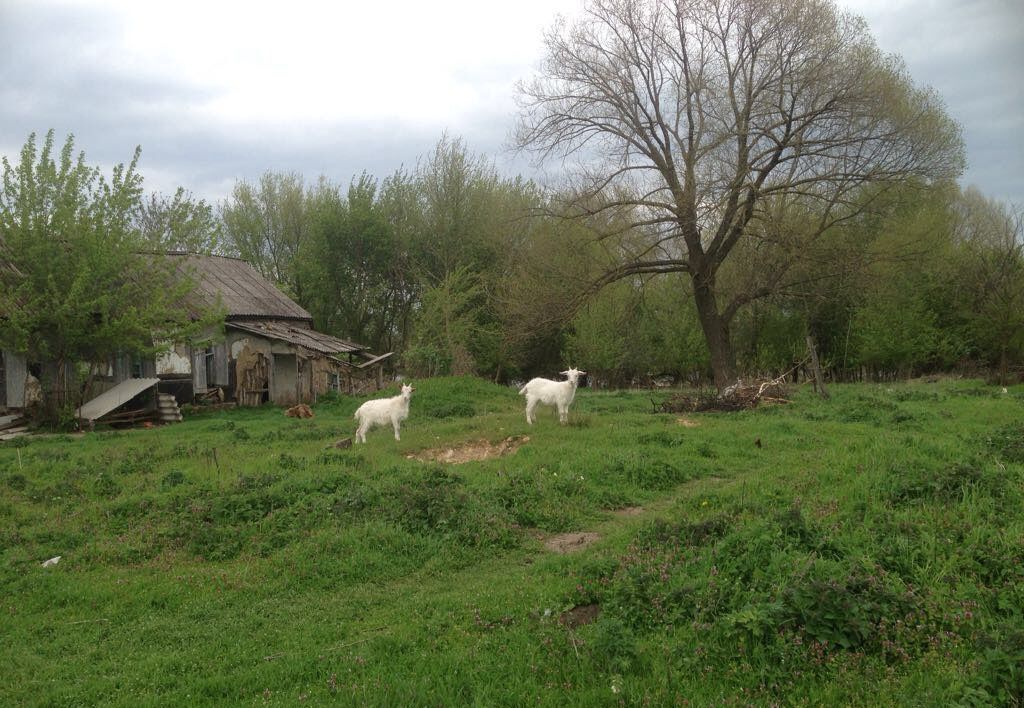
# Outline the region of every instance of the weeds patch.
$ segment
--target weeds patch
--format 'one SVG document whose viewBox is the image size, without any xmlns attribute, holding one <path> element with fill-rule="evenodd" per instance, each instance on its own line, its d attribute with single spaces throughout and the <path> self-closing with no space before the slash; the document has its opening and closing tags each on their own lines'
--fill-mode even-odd
<svg viewBox="0 0 1024 708">
<path fill-rule="evenodd" d="M 1013 705 L 1019 699 L 1024 625 L 1024 539 L 1020 395 L 963 395 L 964 383 L 832 387 L 832 400 L 821 401 L 806 387 L 792 391 L 792 404 L 703 418 L 699 436 L 668 415 L 652 416 L 650 395 L 578 391 L 579 425 L 527 427 L 516 391 L 469 378 L 419 381 L 402 443 L 330 448 L 361 399 L 343 396 L 319 403 L 314 421 L 291 421 L 274 408 L 204 413 L 158 430 L 31 438 L 20 448 L 0 447 L 0 579 L 4 587 L 1 704 L 128 702 L 158 694 L 168 703 L 279 702 L 378 704 L 672 704 L 680 695 L 701 706 L 731 700 L 759 705 L 910 704 Z M 454 439 L 474 440 L 503 428 L 502 436 L 533 436 L 518 454 L 457 467 L 403 457 Z M 538 550 L 541 543 L 599 520 L 602 539 L 563 556 Z M 658 521 L 626 517 L 637 507 L 657 511 Z M 731 481 L 706 491 L 720 469 Z M 65 556 L 58 568 L 40 568 L 43 559 Z"/>
<path fill-rule="evenodd" d="M 986 441 L 988 449 L 1006 462 L 1024 464 L 1024 424 L 1011 424 L 999 428 L 990 435 Z"/>
</svg>

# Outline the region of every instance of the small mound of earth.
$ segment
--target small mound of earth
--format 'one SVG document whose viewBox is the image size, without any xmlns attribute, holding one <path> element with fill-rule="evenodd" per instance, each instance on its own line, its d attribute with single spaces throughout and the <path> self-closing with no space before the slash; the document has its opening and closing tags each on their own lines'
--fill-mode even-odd
<svg viewBox="0 0 1024 708">
<path fill-rule="evenodd" d="M 691 419 L 684 417 L 679 417 L 676 422 L 680 425 L 684 427 L 691 428 L 699 427 L 700 423 Z"/>
<path fill-rule="evenodd" d="M 574 628 L 594 622 L 600 614 L 601 606 L 595 603 L 586 605 L 574 607 L 560 614 L 558 618 L 558 623 L 570 628 Z"/>
<path fill-rule="evenodd" d="M 507 455 L 516 451 L 520 446 L 529 441 L 529 436 L 513 436 L 495 443 L 484 440 L 470 442 L 457 446 L 424 450 L 417 453 L 407 455 L 407 459 L 416 459 L 422 461 L 433 461 L 454 464 L 459 464 L 472 461 L 479 461 Z"/>
<path fill-rule="evenodd" d="M 570 533 L 560 534 L 547 539 L 544 543 L 544 547 L 548 550 L 556 553 L 565 554 L 579 551 L 600 539 L 600 534 L 593 532 L 574 532 Z"/>
</svg>

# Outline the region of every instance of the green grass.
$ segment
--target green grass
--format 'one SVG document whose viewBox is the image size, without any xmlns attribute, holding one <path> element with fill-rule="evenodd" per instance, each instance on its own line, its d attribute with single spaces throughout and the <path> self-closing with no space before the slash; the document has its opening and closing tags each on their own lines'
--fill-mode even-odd
<svg viewBox="0 0 1024 708">
<path fill-rule="evenodd" d="M 155 429 L 24 439 L 0 445 L 0 704 L 293 704 L 298 702 L 382 705 L 654 705 L 689 704 L 1020 705 L 1024 688 L 1024 388 L 1004 393 L 976 382 L 835 387 L 828 403 L 801 388 L 792 404 L 739 413 L 688 415 L 699 427 L 684 427 L 674 415 L 652 414 L 651 393 L 580 391 L 567 427 L 547 408 L 530 428 L 516 392 L 471 379 L 419 380 L 400 443 L 379 427 L 369 434 L 369 444 L 340 451 L 331 444 L 352 434 L 356 398 L 320 403 L 312 420 L 292 420 L 271 408 L 192 415 L 182 424 Z M 527 434 L 529 441 L 511 456 L 459 465 L 420 462 L 407 456 L 426 449 Z M 600 541 L 574 554 L 555 555 L 540 540 L 560 531 L 597 531 Z M 574 628 L 557 620 L 564 611 L 594 604 L 601 608 L 596 621 Z M 60 565 L 44 570 L 40 561 L 62 554 Z M 631 505 L 644 508 L 638 515 L 612 513 Z"/>
</svg>

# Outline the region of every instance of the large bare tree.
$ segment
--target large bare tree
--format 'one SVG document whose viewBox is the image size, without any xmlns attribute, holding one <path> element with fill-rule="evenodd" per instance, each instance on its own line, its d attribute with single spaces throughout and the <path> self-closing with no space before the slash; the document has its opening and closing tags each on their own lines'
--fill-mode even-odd
<svg viewBox="0 0 1024 708">
<path fill-rule="evenodd" d="M 783 285 L 789 267 L 777 258 L 756 289 L 726 294 L 717 286 L 720 269 L 744 238 L 778 239 L 796 257 L 793 239 L 812 240 L 871 203 L 863 198 L 866 185 L 898 184 L 913 178 L 923 183 L 957 177 L 964 162 L 960 132 L 932 91 L 915 88 L 898 57 L 881 54 L 861 18 L 838 10 L 830 0 L 590 0 L 579 20 L 559 23 L 545 35 L 546 52 L 535 78 L 519 85 L 522 112 L 516 135 L 517 144 L 544 159 L 573 159 L 583 213 L 611 209 L 628 216 L 629 226 L 647 237 L 618 254 L 617 265 L 603 274 L 593 286 L 644 274 L 687 273 L 719 387 L 736 376 L 728 326 L 737 309 Z"/>
</svg>

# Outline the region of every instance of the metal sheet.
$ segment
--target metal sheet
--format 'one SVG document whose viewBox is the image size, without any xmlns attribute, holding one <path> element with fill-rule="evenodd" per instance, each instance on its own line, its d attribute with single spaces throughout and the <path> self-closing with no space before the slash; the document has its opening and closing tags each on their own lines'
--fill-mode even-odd
<svg viewBox="0 0 1024 708">
<path fill-rule="evenodd" d="M 129 401 L 136 396 L 155 386 L 159 383 L 159 378 L 147 378 L 145 379 L 131 379 L 124 381 L 97 397 L 86 403 L 76 411 L 76 417 L 82 420 L 94 421 L 115 410 Z"/>
</svg>

